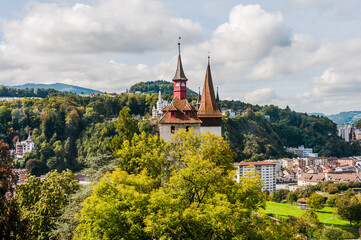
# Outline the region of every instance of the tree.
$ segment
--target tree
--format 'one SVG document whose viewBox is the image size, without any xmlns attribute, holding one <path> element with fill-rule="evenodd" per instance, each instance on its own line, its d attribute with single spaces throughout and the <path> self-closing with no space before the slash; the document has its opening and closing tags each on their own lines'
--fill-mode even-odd
<svg viewBox="0 0 361 240">
<path fill-rule="evenodd" d="M 110 173 L 106 174 L 92 190 L 91 196 L 85 200 L 79 216 L 79 224 L 75 233 L 75 239 L 233 239 L 291 239 L 295 234 L 294 227 L 282 221 L 278 222 L 270 219 L 264 215 L 258 215 L 254 212 L 265 205 L 265 195 L 261 192 L 262 184 L 260 177 L 256 174 L 242 177 L 239 184 L 234 179 L 235 170 L 233 166 L 234 155 L 227 144 L 222 138 L 208 133 L 196 135 L 193 130 L 188 132 L 180 130 L 175 134 L 174 143 L 170 149 L 167 159 L 170 163 L 167 167 L 172 173 L 160 184 L 147 170 L 152 167 L 148 164 L 141 165 L 132 173 L 117 169 Z M 138 164 L 146 161 L 148 157 L 145 153 L 136 156 Z M 143 138 L 147 134 L 135 135 L 132 141 L 136 142 L 138 137 Z M 163 151 L 161 147 L 155 145 L 155 150 Z"/>
<path fill-rule="evenodd" d="M 307 205 L 313 209 L 317 210 L 316 211 L 323 208 L 324 206 L 324 199 L 322 195 L 315 193 L 314 193 L 308 198 L 307 199 Z"/>
<path fill-rule="evenodd" d="M 11 168 L 13 163 L 10 155 L 9 154 L 9 146 L 2 140 L 0 140 L 0 206 L 0 239 L 14 240 L 17 239 L 31 239 L 31 236 L 28 235 L 28 219 L 21 219 L 21 213 L 18 205 L 14 199 L 14 188 L 17 181 L 17 177 L 14 173 Z"/>
<path fill-rule="evenodd" d="M 31 223 L 30 228 L 30 235 L 37 239 L 49 239 L 49 232 L 54 228 L 56 220 L 60 215 L 60 211 L 68 202 L 69 196 L 77 191 L 80 188 L 74 175 L 70 170 L 57 173 L 58 171 L 50 172 L 46 175 L 44 180 L 40 180 L 40 178 L 32 176 L 28 176 L 26 182 L 18 186 L 16 190 L 16 198 L 24 218 L 29 218 Z"/>
<path fill-rule="evenodd" d="M 112 141 L 112 148 L 115 149 L 119 149 L 124 141 L 126 140 L 130 141 L 133 137 L 134 134 L 138 132 L 137 122 L 129 113 L 130 109 L 127 107 L 123 107 L 123 108 L 119 113 L 119 117 L 116 123 L 115 124 L 116 131 L 118 132 L 118 136 L 115 137 Z"/>
<path fill-rule="evenodd" d="M 350 223 L 350 227 L 352 224 L 352 222 L 359 222 L 361 219 L 361 203 L 358 197 L 352 196 L 342 196 L 336 201 L 336 205 L 337 213 L 340 217 L 342 219 L 348 220 Z"/>
<path fill-rule="evenodd" d="M 296 202 L 297 202 L 298 199 L 297 194 L 293 193 L 295 192 L 290 191 L 287 196 L 287 198 L 286 198 L 288 202 L 292 204 Z"/>
<path fill-rule="evenodd" d="M 143 169 L 147 169 L 147 173 L 154 179 L 156 179 L 158 184 L 160 185 L 167 180 L 170 174 L 170 162 L 168 158 L 169 154 L 169 143 L 167 143 L 157 135 L 150 135 L 143 132 L 140 134 L 134 134 L 132 141 L 124 141 L 120 149 L 116 149 L 114 152 L 114 156 L 118 158 L 117 162 L 120 167 L 124 170 L 131 174 L 136 174 L 140 173 Z"/>
<path fill-rule="evenodd" d="M 297 220 L 297 225 L 299 233 L 310 238 L 314 237 L 314 236 L 316 232 L 320 227 L 320 223 L 317 214 L 311 209 L 307 209 Z"/>
</svg>

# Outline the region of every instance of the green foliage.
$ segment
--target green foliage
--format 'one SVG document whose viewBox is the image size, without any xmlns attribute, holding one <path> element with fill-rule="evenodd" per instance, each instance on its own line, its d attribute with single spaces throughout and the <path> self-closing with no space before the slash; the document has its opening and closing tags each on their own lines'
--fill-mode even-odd
<svg viewBox="0 0 361 240">
<path fill-rule="evenodd" d="M 314 193 L 308 198 L 307 199 L 307 206 L 311 207 L 311 208 L 316 210 L 316 211 L 323 208 L 324 206 L 324 197 L 322 195 L 315 193 Z"/>
<path fill-rule="evenodd" d="M 116 131 L 119 132 L 117 136 L 113 138 L 112 143 L 112 148 L 115 149 L 119 149 L 125 140 L 130 141 L 133 137 L 133 136 L 138 130 L 137 126 L 137 122 L 134 118 L 134 117 L 129 114 L 130 110 L 128 107 L 124 107 L 119 113 L 119 117 L 115 124 Z"/>
<path fill-rule="evenodd" d="M 292 204 L 296 202 L 297 202 L 298 199 L 297 194 L 293 193 L 295 192 L 290 191 L 288 194 L 286 199 L 288 200 L 286 201 Z"/>
<path fill-rule="evenodd" d="M 315 211 L 308 209 L 297 219 L 297 223 L 298 231 L 300 234 L 309 238 L 313 238 L 317 232 L 316 231 L 321 227 L 319 222 L 318 217 Z"/>
<path fill-rule="evenodd" d="M 88 187 L 70 196 L 69 202 L 66 206 L 61 209 L 61 215 L 57 218 L 54 229 L 52 229 L 50 235 L 52 239 L 65 240 L 71 240 L 73 236 L 73 233 L 78 225 L 80 221 L 74 216 L 81 211 L 81 205 L 90 195 L 91 191 Z"/>
<path fill-rule="evenodd" d="M 74 93 L 66 92 L 59 91 L 52 88 L 47 89 L 41 88 L 35 88 L 37 89 L 31 88 L 26 88 L 22 89 L 16 88 L 8 88 L 4 86 L 0 87 L 0 97 L 37 97 L 41 98 L 53 96 L 67 96 L 74 95 Z"/>
<path fill-rule="evenodd" d="M 336 195 L 333 195 L 329 197 L 328 198 L 326 201 L 326 205 L 329 207 L 335 207 L 336 205 L 337 200 L 341 197 L 340 196 L 339 194 L 334 194 Z"/>
<path fill-rule="evenodd" d="M 227 117 L 223 117 L 222 133 L 224 138 L 227 140 L 233 151 L 237 153 L 237 161 L 245 160 L 254 161 L 272 158 L 280 158 L 289 155 L 285 151 L 284 144 L 273 129 L 271 124 L 266 119 L 263 114 L 259 113 L 254 114 L 254 112 L 249 108 L 247 112 L 241 116 L 237 116 L 232 118 Z"/>
<path fill-rule="evenodd" d="M 13 199 L 14 193 L 14 187 L 16 183 L 17 179 L 11 168 L 12 166 L 12 159 L 9 154 L 9 146 L 5 144 L 3 140 L 0 140 L 0 239 L 14 240 L 17 239 L 31 239 L 31 236 L 28 235 L 28 219 L 21 219 L 21 213 L 18 206 L 17 202 Z"/>
<path fill-rule="evenodd" d="M 348 239 L 352 239 L 353 237 L 354 236 L 350 233 L 339 228 L 338 228 L 331 226 L 326 226 L 322 231 L 318 239 L 323 240 L 337 240 Z"/>
<path fill-rule="evenodd" d="M 101 178 L 99 183 L 93 187 L 91 196 L 84 201 L 79 217 L 79 224 L 74 235 L 74 239 L 234 239 L 292 239 L 295 234 L 294 228 L 285 222 L 273 220 L 263 215 L 259 215 L 252 213 L 265 206 L 265 195 L 261 192 L 262 182 L 258 175 L 254 175 L 242 177 L 240 183 L 234 181 L 235 170 L 232 163 L 235 155 L 223 139 L 209 133 L 195 135 L 193 131 L 177 131 L 172 145 L 164 143 L 155 136 L 149 136 L 144 133 L 134 136 L 131 142 L 125 141 L 115 154 L 121 159 L 129 159 L 120 164 L 121 169 L 117 169 Z M 152 166 L 150 161 L 154 158 L 158 167 Z M 161 185 L 158 179 L 162 179 Z"/>
<path fill-rule="evenodd" d="M 347 196 L 347 195 L 339 198 L 336 202 L 337 214 L 341 217 L 339 218 L 347 220 L 350 222 L 350 226 L 352 225 L 352 221 L 358 223 L 361 219 L 361 205 L 360 196 Z"/>
<path fill-rule="evenodd" d="M 160 88 L 161 88 L 161 92 L 163 95 L 167 94 L 171 96 L 173 95 L 173 84 L 174 83 L 163 80 L 158 80 L 154 81 L 140 82 L 131 86 L 129 92 L 134 93 L 138 91 L 142 93 L 146 93 L 151 94 L 158 93 Z M 187 95 L 190 97 L 197 97 L 198 95 L 197 93 L 188 88 L 187 89 Z"/>
<path fill-rule="evenodd" d="M 68 203 L 70 194 L 75 193 L 79 188 L 75 175 L 70 171 L 65 171 L 61 173 L 54 172 L 50 172 L 46 175 L 44 180 L 40 180 L 40 178 L 28 175 L 25 183 L 20 185 L 16 189 L 16 200 L 18 203 L 22 213 L 22 217 L 30 220 L 30 235 L 37 239 L 48 239 L 50 231 L 55 227 L 56 220 L 61 214 L 60 210 Z"/>
<path fill-rule="evenodd" d="M 169 143 L 167 143 L 156 135 L 149 135 L 144 132 L 140 134 L 135 134 L 130 142 L 129 140 L 124 141 L 120 149 L 115 149 L 114 156 L 118 158 L 116 161 L 118 164 L 124 170 L 131 174 L 136 174 L 140 173 L 143 169 L 147 169 L 148 174 L 153 178 L 157 180 L 158 184 L 160 184 L 169 177 L 170 167 L 170 162 L 167 158 L 169 149 Z"/>
</svg>

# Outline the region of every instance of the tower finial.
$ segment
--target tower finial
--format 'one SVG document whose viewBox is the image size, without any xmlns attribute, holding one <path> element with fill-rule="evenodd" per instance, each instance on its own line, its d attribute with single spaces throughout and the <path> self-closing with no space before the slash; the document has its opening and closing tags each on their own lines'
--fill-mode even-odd
<svg viewBox="0 0 361 240">
<path fill-rule="evenodd" d="M 210 51 L 208 51 L 208 66 L 210 63 Z"/>
<path fill-rule="evenodd" d="M 180 43 L 181 37 L 179 36 L 178 46 L 179 54 L 180 56 Z"/>
</svg>

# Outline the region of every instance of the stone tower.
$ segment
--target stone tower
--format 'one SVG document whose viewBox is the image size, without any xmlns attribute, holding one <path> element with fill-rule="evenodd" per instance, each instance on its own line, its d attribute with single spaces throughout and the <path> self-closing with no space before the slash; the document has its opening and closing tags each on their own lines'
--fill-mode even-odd
<svg viewBox="0 0 361 240">
<path fill-rule="evenodd" d="M 186 84 L 188 80 L 185 75 L 183 70 L 180 51 L 180 43 L 178 43 L 178 51 L 179 49 L 178 62 L 177 67 L 175 75 L 173 79 L 173 99 L 170 105 L 163 109 L 163 116 L 159 123 L 160 129 L 160 137 L 167 141 L 172 141 L 174 133 L 179 129 L 187 129 L 192 128 L 196 131 L 200 131 L 201 124 L 201 120 L 197 116 L 197 108 L 189 104 L 187 100 L 187 89 Z"/>
</svg>

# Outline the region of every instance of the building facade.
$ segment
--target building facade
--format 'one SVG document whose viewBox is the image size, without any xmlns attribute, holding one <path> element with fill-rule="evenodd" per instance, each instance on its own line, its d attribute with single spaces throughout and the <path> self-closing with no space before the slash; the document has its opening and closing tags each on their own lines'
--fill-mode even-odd
<svg viewBox="0 0 361 240">
<path fill-rule="evenodd" d="M 264 161 L 260 161 L 262 162 L 242 162 L 236 163 L 234 164 L 237 169 L 236 181 L 239 183 L 241 181 L 240 177 L 242 176 L 246 176 L 248 172 L 257 172 L 260 176 L 262 180 L 264 183 L 262 189 L 262 191 L 268 190 L 271 193 L 275 192 L 276 188 L 276 164 L 272 162 Z"/>
<path fill-rule="evenodd" d="M 167 101 L 162 99 L 161 90 L 160 88 L 159 90 L 158 99 L 156 105 L 153 106 L 152 111 L 152 118 L 158 118 L 163 116 L 163 113 L 162 108 L 163 110 L 166 106 L 170 105 L 170 102 Z"/>
<path fill-rule="evenodd" d="M 18 158 L 22 158 L 25 153 L 29 152 L 33 152 L 35 148 L 33 140 L 32 141 L 30 133 L 29 131 L 28 139 L 20 142 L 19 139 L 17 140 L 16 145 L 16 150 L 15 157 Z"/>
</svg>

